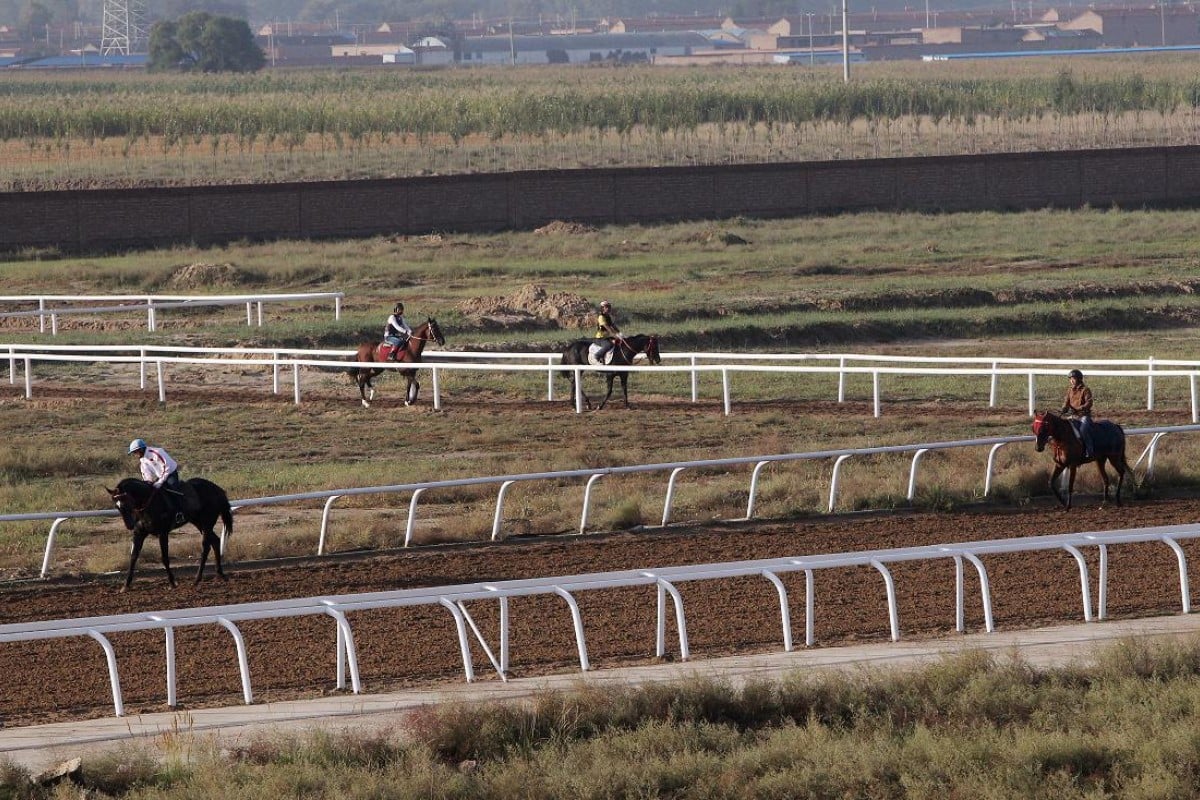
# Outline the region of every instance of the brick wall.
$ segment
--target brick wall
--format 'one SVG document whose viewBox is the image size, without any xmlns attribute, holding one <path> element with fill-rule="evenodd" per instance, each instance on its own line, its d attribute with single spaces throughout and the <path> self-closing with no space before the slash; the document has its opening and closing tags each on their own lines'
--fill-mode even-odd
<svg viewBox="0 0 1200 800">
<path fill-rule="evenodd" d="M 91 250 L 187 243 L 217 243 L 240 239 L 312 238 L 532 228 L 552 220 L 573 220 L 601 224 L 733 217 L 779 217 L 873 209 L 934 211 L 1013 210 L 1045 207 L 1190 205 L 1200 202 L 1200 147 L 1172 147 L 700 167 L 582 170 L 466 175 L 385 180 L 155 189 L 0 193 L 0 249 L 52 246 L 67 250 Z"/>
</svg>

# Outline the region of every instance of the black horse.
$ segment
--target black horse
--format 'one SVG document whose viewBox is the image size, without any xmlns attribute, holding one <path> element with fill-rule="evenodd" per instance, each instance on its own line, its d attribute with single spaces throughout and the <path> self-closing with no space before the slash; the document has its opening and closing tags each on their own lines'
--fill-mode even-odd
<svg viewBox="0 0 1200 800">
<path fill-rule="evenodd" d="M 631 365 L 637 355 L 644 354 L 650 364 L 657 365 L 661 363 L 657 336 L 653 335 L 638 334 L 630 337 L 614 337 L 615 344 L 611 361 L 608 366 L 618 366 Z M 592 338 L 572 341 L 563 351 L 561 361 L 562 365 L 594 365 L 589 358 L 589 349 L 603 340 Z M 607 384 L 607 393 L 597 410 L 603 409 L 613 392 L 614 378 L 620 377 L 625 407 L 629 407 L 627 383 L 629 373 L 625 371 L 604 371 Z M 571 387 L 571 402 L 574 402 L 575 380 L 573 371 L 563 371 Z M 580 386 L 580 391 L 587 408 L 592 409 L 591 402 Z"/>
<path fill-rule="evenodd" d="M 1085 457 L 1083 445 L 1068 419 L 1052 412 L 1037 413 L 1031 426 L 1035 437 L 1035 449 L 1041 453 L 1049 443 L 1055 465 L 1050 480 L 1050 486 L 1055 496 L 1066 510 L 1070 509 L 1077 467 L 1090 461 L 1095 463 L 1103 484 L 1103 501 L 1109 500 L 1110 479 L 1105 466 L 1106 462 L 1111 463 L 1118 475 L 1115 496 L 1117 505 L 1121 506 L 1121 490 L 1127 471 L 1137 487 L 1133 472 L 1126 459 L 1125 434 L 1120 425 L 1107 420 L 1096 421 L 1092 424 L 1094 451 L 1094 457 Z M 1060 477 L 1065 470 L 1069 475 L 1067 493 L 1065 499 L 1058 486 Z"/>
<path fill-rule="evenodd" d="M 197 509 L 188 513 L 185 523 L 176 523 L 174 511 L 164 496 L 149 483 L 135 478 L 126 478 L 119 483 L 116 489 L 108 489 L 113 502 L 121 514 L 126 527 L 133 535 L 129 566 L 124 588 L 128 589 L 132 583 L 135 565 L 147 535 L 156 535 L 159 541 L 162 560 L 171 587 L 177 585 L 169 562 L 168 533 L 175 528 L 190 522 L 200 530 L 203 538 L 201 555 L 195 583 L 200 584 L 210 549 L 214 554 L 217 572 L 222 579 L 226 578 L 222 566 L 220 538 L 215 534 L 214 527 L 218 519 L 223 522 L 226 534 L 231 534 L 233 526 L 232 510 L 227 495 L 221 487 L 203 478 L 192 478 L 185 482 L 194 490 L 197 502 Z"/>
</svg>

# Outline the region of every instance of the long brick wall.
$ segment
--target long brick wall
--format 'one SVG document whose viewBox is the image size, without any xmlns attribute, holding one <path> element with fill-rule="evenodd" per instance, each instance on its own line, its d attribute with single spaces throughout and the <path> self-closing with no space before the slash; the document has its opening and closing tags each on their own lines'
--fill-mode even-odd
<svg viewBox="0 0 1200 800">
<path fill-rule="evenodd" d="M 602 224 L 733 217 L 784 217 L 871 209 L 936 211 L 991 210 L 1092 206 L 1176 206 L 1200 203 L 1200 146 L 698 167 L 546 171 L 383 180 L 124 190 L 0 193 L 0 250 L 51 246 L 70 251 L 230 241 L 240 239 L 313 238 L 530 228 L 558 219 Z"/>
</svg>

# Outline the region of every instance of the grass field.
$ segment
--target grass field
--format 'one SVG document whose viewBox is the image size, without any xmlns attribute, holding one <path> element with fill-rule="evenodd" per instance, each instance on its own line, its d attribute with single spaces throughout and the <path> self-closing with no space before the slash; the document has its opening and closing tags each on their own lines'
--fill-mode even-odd
<svg viewBox="0 0 1200 800">
<path fill-rule="evenodd" d="M 1005 62 L 930 63 L 886 62 L 856 65 L 853 82 L 844 85 L 837 68 L 567 67 L 523 68 L 518 81 L 504 67 L 398 72 L 362 69 L 265 71 L 254 76 L 62 75 L 12 74 L 0 88 L 0 191 L 341 179 L 556 168 L 715 164 L 1187 144 L 1197 144 L 1195 54 L 1133 58 L 1112 57 L 1028 58 Z"/>
</svg>

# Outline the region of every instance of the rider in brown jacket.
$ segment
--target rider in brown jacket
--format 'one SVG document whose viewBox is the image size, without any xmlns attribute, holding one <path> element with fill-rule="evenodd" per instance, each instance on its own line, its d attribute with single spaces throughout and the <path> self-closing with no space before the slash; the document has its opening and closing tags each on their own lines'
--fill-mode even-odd
<svg viewBox="0 0 1200 800">
<path fill-rule="evenodd" d="M 1071 416 L 1079 421 L 1079 433 L 1084 446 L 1084 458 L 1093 458 L 1094 450 L 1092 435 L 1092 415 L 1093 397 L 1091 389 L 1085 385 L 1083 375 L 1079 369 L 1073 369 L 1068 374 L 1070 384 L 1066 394 L 1061 413 Z"/>
</svg>

